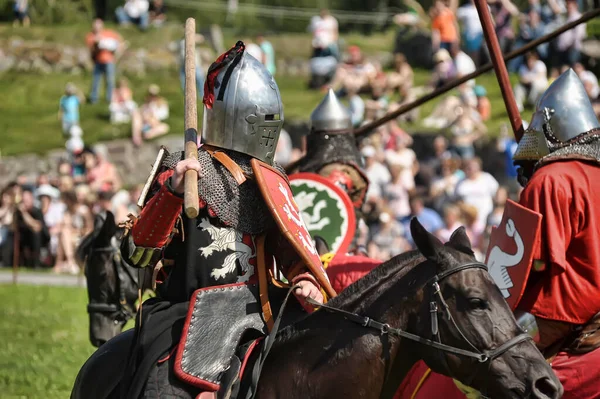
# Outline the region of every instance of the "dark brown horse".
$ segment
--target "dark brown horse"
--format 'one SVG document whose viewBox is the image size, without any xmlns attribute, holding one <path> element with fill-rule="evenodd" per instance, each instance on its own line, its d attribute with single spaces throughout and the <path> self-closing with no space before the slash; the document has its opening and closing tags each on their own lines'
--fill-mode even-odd
<svg viewBox="0 0 600 399">
<path fill-rule="evenodd" d="M 412 235 L 419 250 L 400 255 L 383 264 L 349 287 L 320 310 L 280 331 L 264 363 L 256 394 L 260 398 L 391 398 L 414 363 L 421 358 L 436 372 L 453 377 L 493 398 L 560 398 L 562 386 L 547 363 L 529 338 L 518 326 L 511 312 L 484 265 L 475 260 L 464 228 L 458 229 L 445 245 L 427 231 L 414 219 L 411 224 Z M 93 366 L 95 354 L 84 366 L 77 379 L 72 397 L 109 397 L 118 381 L 109 388 L 98 367 Z M 113 355 L 114 365 L 123 364 L 124 339 L 117 337 L 114 351 L 109 351 L 111 343 L 104 346 L 99 363 Z M 238 398 L 245 398 L 247 385 L 244 381 Z M 105 393 L 97 392 L 103 387 Z"/>
<path fill-rule="evenodd" d="M 134 269 L 121 259 L 119 248 L 119 241 L 122 231 L 116 224 L 113 215 L 109 210 L 96 215 L 94 223 L 94 230 L 83 239 L 77 250 L 77 257 L 79 261 L 85 264 L 85 273 L 89 300 L 88 309 L 90 325 L 89 334 L 92 345 L 98 347 L 120 333 L 127 321 L 135 315 L 135 303 L 138 297 L 138 269 Z"/>
</svg>

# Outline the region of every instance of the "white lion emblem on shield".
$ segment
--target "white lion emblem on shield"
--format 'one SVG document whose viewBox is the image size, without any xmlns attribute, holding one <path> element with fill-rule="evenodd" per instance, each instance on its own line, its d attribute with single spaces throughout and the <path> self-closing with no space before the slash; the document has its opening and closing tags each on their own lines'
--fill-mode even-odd
<svg viewBox="0 0 600 399">
<path fill-rule="evenodd" d="M 509 254 L 505 252 L 497 246 L 495 246 L 491 249 L 488 261 L 488 268 L 490 274 L 501 291 L 505 299 L 510 297 L 509 289 L 513 287 L 513 283 L 507 269 L 517 265 L 522 261 L 524 254 L 524 244 L 520 234 L 518 232 L 512 219 L 508 219 L 506 226 L 506 233 L 508 237 L 513 237 L 517 248 L 516 254 Z"/>
</svg>

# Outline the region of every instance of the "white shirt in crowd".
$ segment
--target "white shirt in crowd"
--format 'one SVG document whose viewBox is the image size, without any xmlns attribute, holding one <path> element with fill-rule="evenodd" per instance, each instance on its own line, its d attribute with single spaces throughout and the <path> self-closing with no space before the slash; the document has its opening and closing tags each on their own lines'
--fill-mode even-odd
<svg viewBox="0 0 600 399">
<path fill-rule="evenodd" d="M 578 50 L 582 49 L 581 48 L 582 42 L 586 35 L 586 24 L 580 24 L 575 27 L 561 34 L 557 39 L 557 47 L 559 51 L 566 51 L 572 47 Z M 566 23 L 573 22 L 581 17 L 581 13 L 576 12 L 567 17 Z"/>
<path fill-rule="evenodd" d="M 584 84 L 587 83 L 591 83 L 592 87 L 591 93 L 590 94 L 593 99 L 597 99 L 600 95 L 600 87 L 598 82 L 598 78 L 596 77 L 594 73 L 588 70 L 583 70 L 579 75 L 579 77 Z"/>
<path fill-rule="evenodd" d="M 471 57 L 464 52 L 463 51 L 459 51 L 454 58 L 454 62 L 456 69 L 458 77 L 464 76 L 469 74 L 475 71 L 476 67 L 474 62 Z M 466 82 L 470 86 L 475 86 L 475 79 L 472 79 Z"/>
<path fill-rule="evenodd" d="M 260 62 L 262 63 L 263 54 L 261 48 L 257 44 L 253 43 L 250 43 L 246 45 L 246 51 Z"/>
<path fill-rule="evenodd" d="M 336 41 L 336 34 L 338 31 L 338 22 L 336 18 L 330 15 L 324 18 L 317 16 L 312 17 L 310 22 L 309 29 L 313 34 L 313 47 L 327 47 Z"/>
<path fill-rule="evenodd" d="M 388 184 L 391 180 L 391 176 L 389 171 L 387 167 L 380 163 L 376 162 L 366 169 L 365 173 L 370 183 L 368 190 L 366 195 L 367 199 L 376 198 L 382 198 L 383 194 L 383 187 Z"/>
<path fill-rule="evenodd" d="M 416 161 L 416 154 L 411 148 L 405 148 L 398 151 L 394 150 L 386 150 L 385 153 L 386 162 L 391 166 L 398 166 L 402 168 L 400 175 L 400 180 L 403 186 L 407 190 L 412 190 L 415 186 L 413 170 L 413 166 Z"/>
<path fill-rule="evenodd" d="M 478 211 L 478 222 L 485 224 L 489 215 L 493 209 L 493 199 L 499 187 L 499 184 L 493 176 L 486 172 L 482 171 L 476 179 L 472 180 L 465 178 L 460 181 L 456 187 L 456 196 L 463 200 L 466 203 L 475 207 Z"/>
<path fill-rule="evenodd" d="M 469 3 L 463 6 L 462 6 L 457 9 L 456 17 L 461 24 L 464 32 L 467 38 L 474 38 L 483 33 L 483 29 L 481 24 L 477 10 L 473 3 Z"/>
<path fill-rule="evenodd" d="M 130 18 L 138 18 L 149 10 L 149 2 L 146 0 L 129 0 L 124 4 L 124 9 L 127 14 Z"/>
<path fill-rule="evenodd" d="M 530 70 L 525 62 L 519 69 L 518 73 L 520 79 L 525 79 L 529 81 L 529 83 L 535 86 L 548 84 L 547 74 L 547 70 L 546 66 L 543 61 L 537 60 L 531 70 Z"/>
</svg>

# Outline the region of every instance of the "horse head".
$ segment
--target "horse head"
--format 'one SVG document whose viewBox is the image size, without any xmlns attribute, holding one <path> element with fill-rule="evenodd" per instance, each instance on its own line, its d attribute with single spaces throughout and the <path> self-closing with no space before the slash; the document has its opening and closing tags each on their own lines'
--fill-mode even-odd
<svg viewBox="0 0 600 399">
<path fill-rule="evenodd" d="M 137 293 L 137 280 L 136 273 L 122 260 L 119 250 L 118 238 L 120 230 L 115 221 L 114 216 L 109 210 L 96 215 L 93 231 L 83 239 L 78 249 L 78 258 L 85 260 L 85 271 L 89 300 L 88 309 L 90 324 L 90 340 L 93 345 L 98 347 L 121 332 L 124 325 L 132 317 Z"/>
<path fill-rule="evenodd" d="M 464 227 L 457 229 L 445 245 L 427 230 L 414 218 L 411 223 L 411 233 L 417 248 L 426 259 L 417 269 L 434 271 L 434 278 L 429 277 L 417 295 L 421 302 L 420 310 L 407 328 L 421 337 L 475 354 L 483 354 L 480 358 L 467 356 L 426 345 L 420 346 L 422 358 L 433 371 L 452 377 L 490 397 L 519 398 L 559 398 L 562 394 L 562 386 L 545 359 L 517 323 L 511 310 L 484 265 L 476 261 Z"/>
</svg>

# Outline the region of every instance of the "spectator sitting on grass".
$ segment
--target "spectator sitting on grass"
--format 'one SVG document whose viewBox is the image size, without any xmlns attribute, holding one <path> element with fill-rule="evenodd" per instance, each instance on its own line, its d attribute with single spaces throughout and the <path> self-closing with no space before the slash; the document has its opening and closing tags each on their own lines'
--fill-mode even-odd
<svg viewBox="0 0 600 399">
<path fill-rule="evenodd" d="M 475 64 L 471 57 L 461 50 L 458 45 L 451 47 L 450 53 L 454 62 L 454 65 L 456 69 L 456 78 L 460 78 L 475 72 L 476 68 Z M 475 85 L 475 79 L 472 79 L 468 81 L 465 83 L 473 88 Z"/>
<path fill-rule="evenodd" d="M 110 115 L 110 120 L 112 124 L 129 123 L 131 122 L 132 116 L 138 106 L 133 100 L 133 95 L 126 78 L 120 78 L 118 83 L 113 93 L 109 107 Z"/>
<path fill-rule="evenodd" d="M 524 109 L 525 105 L 535 106 L 535 105 L 548 86 L 547 69 L 544 63 L 539 58 L 536 52 L 531 52 L 526 55 L 526 63 L 519 68 L 519 82 L 514 89 L 515 99 L 518 108 L 521 113 Z"/>
<path fill-rule="evenodd" d="M 67 83 L 65 90 L 65 94 L 60 98 L 59 105 L 59 118 L 62 123 L 62 131 L 64 136 L 68 137 L 72 134 L 71 130 L 73 126 L 79 126 L 79 107 L 81 103 L 85 101 L 83 94 L 81 93 L 73 83 Z"/>
<path fill-rule="evenodd" d="M 148 29 L 150 16 L 149 11 L 149 4 L 148 0 L 126 0 L 125 5 L 118 7 L 115 11 L 116 17 L 120 25 L 128 25 L 132 23 L 137 25 L 142 30 Z"/>
<path fill-rule="evenodd" d="M 144 140 L 148 140 L 169 133 L 169 125 L 163 122 L 169 115 L 169 109 L 167 101 L 162 97 L 159 96 L 160 90 L 159 86 L 153 84 L 148 87 L 148 93 L 145 102 L 137 112 L 135 112 L 132 121 L 132 135 L 133 141 L 136 146 L 140 146 Z"/>
<path fill-rule="evenodd" d="M 398 53 L 394 55 L 394 71 L 387 73 L 387 88 L 391 94 L 396 91 L 399 93 L 401 99 L 404 99 L 408 94 L 413 85 L 414 79 L 414 74 L 412 68 L 408 63 L 404 54 Z"/>
<path fill-rule="evenodd" d="M 94 145 L 93 152 L 95 156 L 93 165 L 89 165 L 87 169 L 87 181 L 91 188 L 95 192 L 108 191 L 115 192 L 121 189 L 122 183 L 116 168 L 108 159 L 108 150 L 106 146 L 102 144 Z"/>
<path fill-rule="evenodd" d="M 429 86 L 435 89 L 442 87 L 442 86 L 455 78 L 457 74 L 456 66 L 454 64 L 449 52 L 445 49 L 441 49 L 435 53 L 434 58 L 435 65 L 431 80 L 430 81 Z"/>
<path fill-rule="evenodd" d="M 369 90 L 371 81 L 377 76 L 377 70 L 373 64 L 365 60 L 359 46 L 350 46 L 348 49 L 348 61 L 338 66 L 333 79 L 329 86 L 335 90 L 340 97 L 346 94 L 347 86 L 350 85 L 358 89 L 358 93 Z"/>
<path fill-rule="evenodd" d="M 163 0 L 152 0 L 150 4 L 149 11 L 150 24 L 156 27 L 162 26 L 165 22 L 167 18 L 166 13 L 166 7 Z"/>
<path fill-rule="evenodd" d="M 455 109 L 457 117 L 450 127 L 453 137 L 452 142 L 452 146 L 462 159 L 470 159 L 475 155 L 474 142 L 487 133 L 487 129 L 476 109 L 470 105 L 465 104 Z"/>
</svg>

